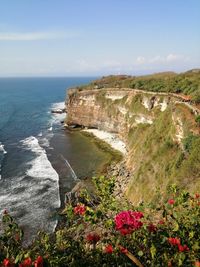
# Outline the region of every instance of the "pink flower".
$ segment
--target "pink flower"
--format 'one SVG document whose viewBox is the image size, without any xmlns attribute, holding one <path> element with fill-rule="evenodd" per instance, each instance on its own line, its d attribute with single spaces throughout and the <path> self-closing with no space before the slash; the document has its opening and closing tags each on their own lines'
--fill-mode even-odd
<svg viewBox="0 0 200 267">
<path fill-rule="evenodd" d="M 174 205 L 175 204 L 175 200 L 173 199 L 169 199 L 168 202 L 169 205 Z"/>
<path fill-rule="evenodd" d="M 86 236 L 86 240 L 91 243 L 95 244 L 100 240 L 100 236 L 98 234 L 94 233 L 91 233 Z"/>
<path fill-rule="evenodd" d="M 135 211 L 123 211 L 119 213 L 115 216 L 115 224 L 116 230 L 120 232 L 123 235 L 129 234 L 133 232 L 135 230 L 140 229 L 143 224 L 140 220 L 142 217 L 143 219 L 143 213 Z"/>
<path fill-rule="evenodd" d="M 85 205 L 81 204 L 76 204 L 78 205 L 74 208 L 74 212 L 75 214 L 84 215 L 86 211 L 86 209 Z"/>
<path fill-rule="evenodd" d="M 34 263 L 34 267 L 43 267 L 43 260 L 42 256 L 38 256 Z"/>
<path fill-rule="evenodd" d="M 114 250 L 111 244 L 108 244 L 105 248 L 105 250 L 104 251 L 109 254 L 112 254 Z"/>
</svg>

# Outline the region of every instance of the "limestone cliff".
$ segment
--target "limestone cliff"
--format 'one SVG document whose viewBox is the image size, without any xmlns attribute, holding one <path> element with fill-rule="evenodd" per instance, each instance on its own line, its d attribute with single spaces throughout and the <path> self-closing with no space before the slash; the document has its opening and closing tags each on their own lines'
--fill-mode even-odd
<svg viewBox="0 0 200 267">
<path fill-rule="evenodd" d="M 74 89 L 68 90 L 68 97 L 66 102 L 68 115 L 67 116 L 67 125 L 78 125 L 92 128 L 96 128 L 111 132 L 117 133 L 122 140 L 126 142 L 128 150 L 128 154 L 126 158 L 126 167 L 130 170 L 131 174 L 126 192 L 127 196 L 134 202 L 142 201 L 144 199 L 159 197 L 155 194 L 158 188 L 166 192 L 168 186 L 174 182 L 190 191 L 194 191 L 200 188 L 200 156 L 195 145 L 200 144 L 199 135 L 199 126 L 195 120 L 196 116 L 200 113 L 198 109 L 185 99 L 175 94 L 157 93 L 125 88 L 118 89 L 114 88 L 108 88 L 106 89 L 80 90 Z M 187 151 L 185 143 L 191 135 L 191 144 L 190 151 Z"/>
</svg>

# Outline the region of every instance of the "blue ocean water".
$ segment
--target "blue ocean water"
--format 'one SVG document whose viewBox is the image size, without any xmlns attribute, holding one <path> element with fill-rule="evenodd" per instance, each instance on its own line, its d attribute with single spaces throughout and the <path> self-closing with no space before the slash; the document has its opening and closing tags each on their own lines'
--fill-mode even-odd
<svg viewBox="0 0 200 267">
<path fill-rule="evenodd" d="M 78 133 L 74 135 L 65 131 L 61 130 L 60 117 L 50 113 L 51 108 L 61 105 L 65 99 L 66 93 L 66 88 L 68 88 L 89 82 L 93 78 L 1 78 L 0 81 L 0 213 L 6 208 L 16 218 L 18 222 L 23 228 L 27 236 L 33 237 L 38 230 L 42 228 L 47 231 L 52 231 L 56 224 L 56 219 L 52 215 L 56 209 L 60 207 L 60 184 L 70 188 L 72 182 L 74 178 L 73 169 L 69 163 L 74 161 L 75 171 L 79 172 L 78 167 L 76 171 L 75 153 L 79 153 L 79 166 L 80 164 L 80 158 L 84 158 L 84 163 L 88 169 L 93 168 L 93 166 L 86 165 L 91 163 L 84 154 L 90 144 L 84 138 L 79 136 Z M 84 145 L 82 152 L 78 152 L 77 147 Z M 97 156 L 96 163 L 103 155 Z M 95 160 L 94 154 L 90 156 Z M 90 147 L 90 151 L 96 148 Z"/>
</svg>

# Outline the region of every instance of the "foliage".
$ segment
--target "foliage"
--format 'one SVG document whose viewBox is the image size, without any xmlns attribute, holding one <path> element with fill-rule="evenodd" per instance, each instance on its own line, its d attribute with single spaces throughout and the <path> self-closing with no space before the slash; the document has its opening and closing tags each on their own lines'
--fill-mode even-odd
<svg viewBox="0 0 200 267">
<path fill-rule="evenodd" d="M 197 115 L 195 119 L 196 122 L 199 127 L 200 125 L 200 115 Z"/>
<path fill-rule="evenodd" d="M 168 72 L 158 73 L 150 75 L 140 76 L 116 75 L 117 76 L 111 75 L 106 77 L 102 77 L 101 79 L 95 81 L 88 85 L 84 86 L 83 90 L 84 89 L 92 89 L 97 86 L 99 89 L 104 88 L 129 88 L 145 90 L 150 91 L 161 92 L 182 93 L 180 94 L 190 95 L 195 102 L 200 102 L 200 70 L 193 70 L 178 74 L 172 72 Z"/>
<path fill-rule="evenodd" d="M 83 202 L 73 205 L 69 202 L 62 213 L 65 220 L 64 228 L 59 229 L 53 234 L 39 233 L 35 242 L 27 248 L 23 247 L 22 242 L 22 232 L 9 214 L 5 212 L 2 220 L 3 232 L 0 238 L 0 258 L 1 266 L 33 266 L 37 267 L 48 266 L 118 266 L 198 266 L 200 258 L 199 233 L 200 222 L 199 218 L 200 214 L 200 195 L 191 196 L 186 192 L 181 192 L 175 185 L 169 188 L 169 199 L 163 202 L 161 200 L 156 203 L 151 203 L 147 205 L 143 203 L 136 207 L 131 206 L 130 203 L 123 202 L 122 200 L 118 201 L 112 195 L 114 187 L 114 178 L 101 177 L 94 179 L 98 197 L 98 203 L 95 204 L 94 200 L 85 190 L 81 195 Z"/>
<path fill-rule="evenodd" d="M 194 145 L 195 141 L 199 139 L 199 137 L 192 134 L 189 134 L 188 136 L 184 138 L 183 143 L 183 144 L 185 151 L 187 151 L 188 153 L 192 153 L 191 152 L 194 147 Z"/>
</svg>

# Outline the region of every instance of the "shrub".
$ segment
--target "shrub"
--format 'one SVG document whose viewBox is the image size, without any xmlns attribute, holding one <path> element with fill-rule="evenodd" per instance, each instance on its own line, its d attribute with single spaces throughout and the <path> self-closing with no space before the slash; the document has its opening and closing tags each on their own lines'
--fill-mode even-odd
<svg viewBox="0 0 200 267">
<path fill-rule="evenodd" d="M 156 203 L 151 203 L 147 205 L 143 203 L 135 207 L 126 202 L 118 201 L 112 196 L 114 179 L 110 179 L 102 176 L 94 179 L 99 197 L 98 201 L 86 192 L 81 193 L 81 198 L 83 202 L 73 205 L 69 202 L 62 213 L 63 217 L 64 227 L 49 235 L 45 233 L 39 233 L 37 239 L 30 247 L 26 248 L 22 247 L 22 232 L 12 218 L 8 213 L 4 213 L 2 223 L 3 231 L 0 237 L 0 262 L 1 266 L 33 266 L 37 267 L 48 266 L 97 266 L 182 266 L 198 266 L 200 258 L 199 233 L 200 222 L 199 218 L 200 214 L 200 194 L 196 193 L 193 197 L 186 192 L 178 190 L 176 186 L 170 187 L 168 192 L 169 196 L 164 202 L 160 200 Z"/>
</svg>

